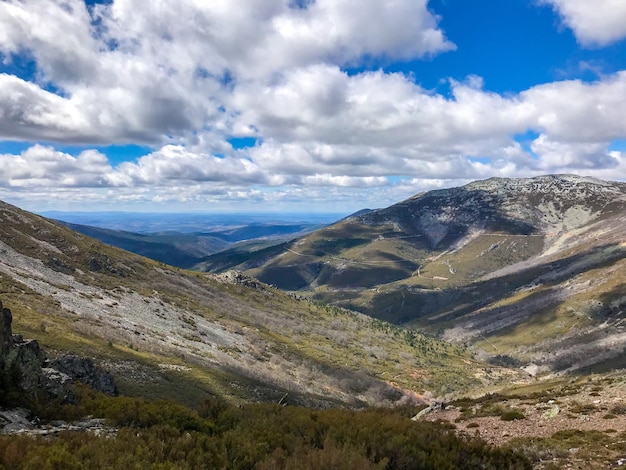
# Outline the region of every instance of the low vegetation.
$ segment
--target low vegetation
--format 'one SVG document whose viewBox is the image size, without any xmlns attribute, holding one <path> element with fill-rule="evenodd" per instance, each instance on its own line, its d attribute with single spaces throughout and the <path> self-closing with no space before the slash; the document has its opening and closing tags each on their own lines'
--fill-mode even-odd
<svg viewBox="0 0 626 470">
<path fill-rule="evenodd" d="M 63 432 L 50 437 L 0 436 L 0 468 L 12 469 L 147 468 L 199 469 L 204 468 L 249 469 L 316 469 L 325 468 L 348 469 L 531 469 L 529 461 L 518 451 L 493 447 L 476 438 L 459 436 L 447 425 L 412 421 L 408 418 L 415 412 L 415 408 L 375 409 L 356 411 L 341 409 L 317 410 L 277 405 L 248 405 L 237 407 L 218 401 L 205 401 L 196 412 L 171 402 L 106 397 L 81 387 L 78 392 L 81 401 L 76 405 L 55 408 L 55 413 L 45 406 L 38 409 L 42 416 L 71 419 L 88 414 L 106 418 L 109 425 L 117 428 L 113 436 L 101 437 L 89 432 Z"/>
</svg>

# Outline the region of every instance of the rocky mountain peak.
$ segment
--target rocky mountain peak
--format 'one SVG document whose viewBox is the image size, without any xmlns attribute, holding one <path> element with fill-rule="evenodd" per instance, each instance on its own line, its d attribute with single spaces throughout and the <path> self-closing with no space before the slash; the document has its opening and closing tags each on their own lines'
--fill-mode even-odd
<svg viewBox="0 0 626 470">
<path fill-rule="evenodd" d="M 531 178 L 492 178 L 485 180 L 472 182 L 460 189 L 474 191 L 483 191 L 496 194 L 503 194 L 508 192 L 564 194 L 570 192 L 575 195 L 581 192 L 605 193 L 609 194 L 624 193 L 626 185 L 619 183 L 610 182 L 591 177 L 572 175 L 543 175 Z"/>
<path fill-rule="evenodd" d="M 404 232 L 408 235 L 426 234 L 433 248 L 452 233 L 465 234 L 469 231 L 484 230 L 520 234 L 543 234 L 567 231 L 588 223 L 598 218 L 611 207 L 626 207 L 626 183 L 609 182 L 590 177 L 571 175 L 547 175 L 531 178 L 510 179 L 506 178 L 494 178 L 473 182 L 462 187 L 438 190 L 422 193 L 390 207 L 362 215 L 360 221 L 369 225 L 385 224 L 395 227 L 396 232 Z"/>
</svg>

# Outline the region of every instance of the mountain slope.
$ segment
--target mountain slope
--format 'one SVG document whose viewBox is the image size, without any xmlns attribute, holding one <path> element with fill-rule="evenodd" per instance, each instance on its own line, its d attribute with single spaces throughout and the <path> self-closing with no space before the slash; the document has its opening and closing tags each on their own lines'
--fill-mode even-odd
<svg viewBox="0 0 626 470">
<path fill-rule="evenodd" d="M 420 327 L 454 342 L 473 344 L 493 361 L 529 366 L 529 371 L 572 371 L 600 365 L 626 365 L 623 353 L 626 337 L 621 329 L 626 301 L 624 263 L 626 248 L 626 184 L 574 176 L 558 175 L 524 179 L 493 179 L 471 183 L 463 187 L 422 193 L 388 208 L 356 216 L 296 240 L 272 257 L 249 258 L 242 266 L 263 281 L 287 290 L 300 290 L 317 299 L 364 312 L 373 317 Z"/>
<path fill-rule="evenodd" d="M 181 233 L 151 234 L 142 234 L 62 222 L 73 230 L 111 245 L 164 263 L 183 268 L 188 268 L 196 264 L 208 254 L 220 251 L 226 248 L 230 243 L 225 241 L 220 238 L 208 235 L 185 234 Z"/>
<path fill-rule="evenodd" d="M 138 233 L 59 221 L 73 230 L 113 246 L 174 266 L 187 269 L 202 264 L 208 255 L 222 251 L 233 245 L 236 252 L 246 253 L 252 250 L 270 246 L 283 240 L 290 240 L 322 227 L 322 224 L 310 223 L 252 223 L 227 227 L 217 226 L 211 230 L 190 233 L 171 230 L 155 233 Z"/>
<path fill-rule="evenodd" d="M 381 403 L 412 399 L 427 391 L 437 394 L 486 386 L 497 380 L 519 378 L 519 373 L 478 363 L 464 349 L 357 314 L 300 300 L 249 278 L 233 273 L 217 276 L 172 268 L 95 241 L 60 224 L 0 202 L 0 298 L 14 313 L 14 331 L 39 340 L 50 351 L 73 352 L 94 357 L 116 375 L 121 392 L 171 396 L 196 402 L 207 394 L 218 395 L 230 400 L 278 400 L 287 392 L 290 402 L 315 405 Z"/>
</svg>

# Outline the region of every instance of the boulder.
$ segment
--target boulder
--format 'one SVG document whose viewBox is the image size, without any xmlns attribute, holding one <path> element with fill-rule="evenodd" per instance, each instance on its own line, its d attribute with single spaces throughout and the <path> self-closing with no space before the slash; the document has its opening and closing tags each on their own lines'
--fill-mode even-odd
<svg viewBox="0 0 626 470">
<path fill-rule="evenodd" d="M 71 379 L 88 385 L 96 390 L 112 396 L 118 396 L 118 391 L 113 376 L 97 367 L 91 359 L 72 355 L 68 355 L 56 359 L 50 362 L 50 367 L 68 375 Z"/>
<path fill-rule="evenodd" d="M 0 383 L 8 389 L 16 388 L 22 390 L 29 396 L 55 399 L 64 402 L 72 402 L 76 399 L 71 388 L 73 381 L 79 381 L 91 386 L 95 389 L 111 395 L 117 395 L 118 391 L 112 375 L 97 368 L 91 359 L 74 356 L 62 357 L 53 361 L 48 361 L 45 353 L 36 340 L 26 340 L 20 335 L 13 335 L 11 327 L 12 319 L 12 312 L 0 303 L 0 371 L 5 379 Z"/>
</svg>

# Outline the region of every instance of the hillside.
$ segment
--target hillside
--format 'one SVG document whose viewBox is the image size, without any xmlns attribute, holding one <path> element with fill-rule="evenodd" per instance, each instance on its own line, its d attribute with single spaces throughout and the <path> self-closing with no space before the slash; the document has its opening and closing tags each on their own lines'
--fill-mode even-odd
<svg viewBox="0 0 626 470">
<path fill-rule="evenodd" d="M 238 273 L 215 275 L 180 270 L 106 245 L 72 231 L 61 224 L 0 203 L 0 298 L 13 312 L 14 332 L 37 339 L 52 355 L 70 352 L 90 357 L 114 375 L 122 394 L 169 397 L 195 405 L 208 396 L 219 396 L 234 403 L 249 401 L 284 401 L 312 406 L 378 404 L 419 400 L 422 394 L 438 395 L 492 386 L 500 381 L 519 379 L 521 373 L 476 362 L 462 346 L 450 344 L 351 312 L 298 299 Z"/>
<path fill-rule="evenodd" d="M 286 290 L 300 291 L 318 300 L 360 311 L 373 317 L 399 324 L 416 326 L 455 343 L 470 345 L 483 357 L 496 363 L 526 367 L 531 374 L 609 369 L 626 366 L 626 334 L 623 323 L 626 294 L 624 270 L 626 246 L 626 184 L 575 176 L 560 175 L 523 179 L 493 179 L 475 182 L 463 187 L 422 193 L 388 208 L 352 217 L 287 244 L 278 253 L 260 252 L 235 266 L 267 283 Z"/>
<path fill-rule="evenodd" d="M 113 246 L 177 267 L 188 268 L 196 264 L 210 253 L 219 252 L 231 244 L 215 236 L 177 233 L 153 234 L 143 234 L 63 222 L 66 226 L 75 231 Z"/>
<path fill-rule="evenodd" d="M 75 231 L 116 247 L 174 266 L 187 269 L 199 264 L 209 255 L 230 248 L 247 253 L 252 250 L 267 247 L 284 240 L 289 240 L 323 227 L 321 223 L 281 223 L 259 222 L 232 224 L 228 226 L 218 225 L 194 232 L 182 232 L 183 227 L 166 231 L 141 233 L 60 221 L 65 225 Z M 156 219 L 163 215 L 155 214 Z M 113 218 L 109 223 L 115 223 Z M 193 221 L 193 214 L 189 218 Z"/>
</svg>

